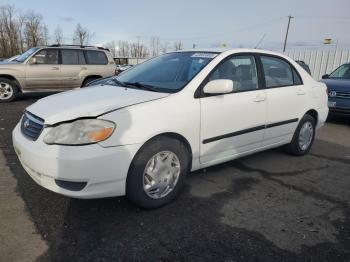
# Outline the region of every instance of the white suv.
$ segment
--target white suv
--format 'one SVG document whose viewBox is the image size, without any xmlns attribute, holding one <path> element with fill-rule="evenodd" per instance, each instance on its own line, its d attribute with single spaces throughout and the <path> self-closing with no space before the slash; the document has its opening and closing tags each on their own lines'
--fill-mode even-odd
<svg viewBox="0 0 350 262">
<path fill-rule="evenodd" d="M 159 207 L 171 201 L 178 193 L 188 172 L 217 164 L 260 151 L 284 145 L 289 152 L 299 156 L 308 153 L 314 140 L 316 128 L 322 127 L 328 114 L 326 85 L 316 81 L 294 61 L 280 54 L 252 49 L 234 49 L 225 52 L 202 50 L 173 52 L 149 60 L 100 85 L 64 93 L 45 98 L 28 107 L 13 133 L 14 147 L 23 166 L 30 176 L 41 186 L 58 193 L 77 198 L 95 198 L 126 195 L 133 202 L 142 207 L 149 208 Z"/>
</svg>

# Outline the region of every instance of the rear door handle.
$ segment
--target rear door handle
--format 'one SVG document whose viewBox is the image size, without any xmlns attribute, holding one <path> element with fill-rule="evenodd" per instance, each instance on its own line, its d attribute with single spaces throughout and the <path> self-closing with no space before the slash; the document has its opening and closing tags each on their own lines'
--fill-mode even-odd
<svg viewBox="0 0 350 262">
<path fill-rule="evenodd" d="M 253 101 L 256 102 L 261 102 L 266 100 L 266 96 L 259 94 L 257 95 L 256 96 Z"/>
<path fill-rule="evenodd" d="M 81 67 L 82 70 L 87 70 L 87 67 Z"/>
<path fill-rule="evenodd" d="M 305 95 L 306 94 L 305 91 L 301 90 L 303 89 L 298 89 L 297 91 L 297 95 Z"/>
<path fill-rule="evenodd" d="M 59 70 L 59 67 L 52 67 L 51 70 Z"/>
</svg>

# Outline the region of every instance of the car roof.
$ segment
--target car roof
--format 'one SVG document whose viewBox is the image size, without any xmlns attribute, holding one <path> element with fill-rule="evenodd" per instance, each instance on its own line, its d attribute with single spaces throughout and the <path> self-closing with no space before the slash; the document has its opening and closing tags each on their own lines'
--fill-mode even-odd
<svg viewBox="0 0 350 262">
<path fill-rule="evenodd" d="M 251 53 L 255 53 L 268 54 L 280 56 L 284 57 L 286 56 L 280 53 L 267 50 L 260 49 L 246 48 L 235 48 L 231 49 L 225 48 L 199 48 L 197 49 L 189 49 L 174 51 L 175 52 L 207 52 L 226 53 L 246 53 L 244 52 Z"/>
<path fill-rule="evenodd" d="M 71 49 L 84 50 L 88 50 L 105 51 L 110 51 L 106 48 L 101 47 L 95 46 L 97 47 L 91 46 L 82 46 L 76 45 L 78 46 L 70 45 L 54 45 L 50 46 L 51 45 L 47 46 L 37 46 L 37 48 L 42 49 L 42 48 L 53 49 Z"/>
</svg>

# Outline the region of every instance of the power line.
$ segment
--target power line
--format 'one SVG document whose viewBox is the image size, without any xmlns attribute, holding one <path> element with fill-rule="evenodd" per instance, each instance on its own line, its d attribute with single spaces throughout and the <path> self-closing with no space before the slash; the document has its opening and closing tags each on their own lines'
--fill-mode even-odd
<svg viewBox="0 0 350 262">
<path fill-rule="evenodd" d="M 264 33 L 264 34 L 260 40 L 259 40 L 257 44 L 254 48 L 257 49 L 261 43 L 264 39 L 266 35 L 266 33 Z"/>
<path fill-rule="evenodd" d="M 248 31 L 253 30 L 257 28 L 262 27 L 266 25 L 274 23 L 283 19 L 285 18 L 283 17 L 279 17 L 277 18 L 271 19 L 263 23 L 260 23 L 252 25 L 237 29 L 224 32 L 215 34 L 207 35 L 196 36 L 188 37 L 184 37 L 170 38 L 162 37 L 162 39 L 170 41 L 175 40 L 181 39 L 183 41 L 189 40 L 200 39 L 212 38 L 224 35 L 229 35 L 233 33 Z M 146 38 L 149 36 L 142 36 Z"/>
</svg>

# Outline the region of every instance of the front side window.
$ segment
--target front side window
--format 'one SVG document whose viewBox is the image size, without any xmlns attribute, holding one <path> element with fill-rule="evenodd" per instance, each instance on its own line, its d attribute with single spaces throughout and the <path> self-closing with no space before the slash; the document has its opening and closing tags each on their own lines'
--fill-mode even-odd
<svg viewBox="0 0 350 262">
<path fill-rule="evenodd" d="M 37 64 L 58 64 L 58 50 L 56 49 L 43 49 L 34 55 L 36 65 Z"/>
<path fill-rule="evenodd" d="M 87 64 L 102 65 L 104 65 L 108 63 L 108 60 L 105 53 L 101 51 L 92 51 L 88 50 L 90 51 L 85 51 L 85 55 Z"/>
<path fill-rule="evenodd" d="M 329 78 L 340 79 L 350 79 L 350 64 L 344 64 L 339 67 L 333 72 L 330 74 Z"/>
<path fill-rule="evenodd" d="M 180 90 L 214 58 L 218 54 L 211 52 L 175 52 L 173 53 L 165 54 L 149 60 L 130 69 L 124 72 L 117 78 L 119 82 L 130 83 L 137 83 L 154 87 L 160 91 L 169 92 L 176 92 Z"/>
<path fill-rule="evenodd" d="M 274 57 L 262 56 L 261 55 L 261 60 L 263 67 L 266 84 L 267 89 L 268 88 L 286 86 L 290 86 L 294 85 L 293 74 L 291 67 L 287 62 L 279 58 Z"/>
<path fill-rule="evenodd" d="M 62 64 L 67 65 L 75 65 L 79 64 L 78 54 L 78 50 L 72 50 L 62 49 L 61 52 L 62 60 Z"/>
<path fill-rule="evenodd" d="M 233 84 L 234 92 L 238 92 L 245 91 L 254 90 L 258 88 L 258 80 L 256 66 L 254 56 L 249 55 L 245 56 L 236 56 L 226 60 L 221 64 L 213 71 L 209 77 L 209 81 L 220 79 L 225 79 L 232 80 Z"/>
</svg>

